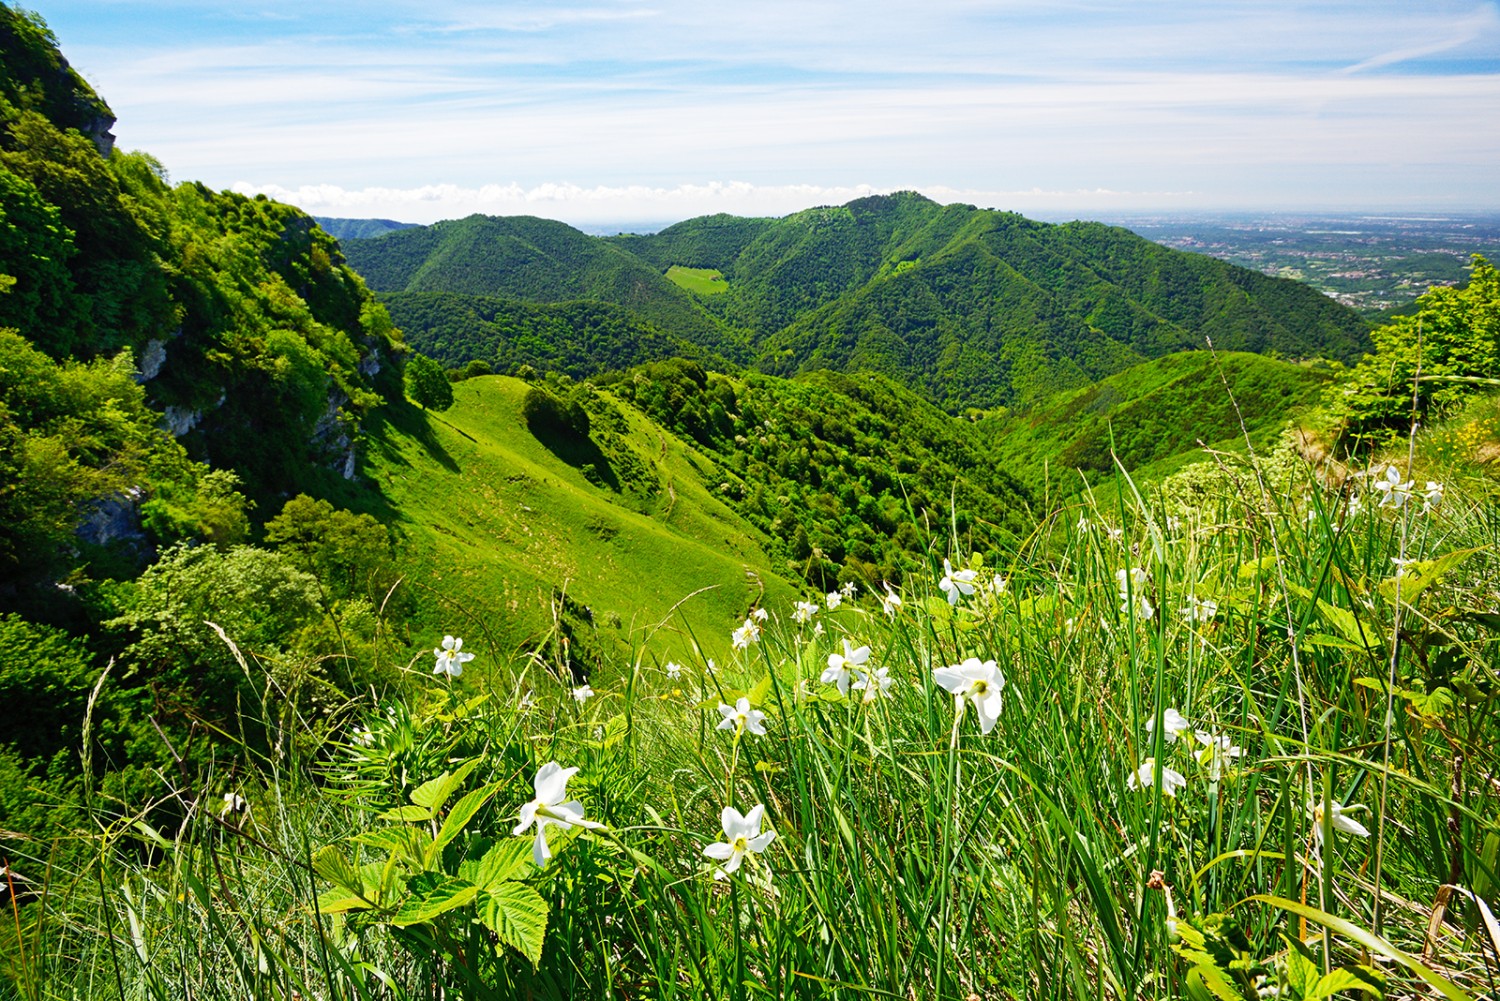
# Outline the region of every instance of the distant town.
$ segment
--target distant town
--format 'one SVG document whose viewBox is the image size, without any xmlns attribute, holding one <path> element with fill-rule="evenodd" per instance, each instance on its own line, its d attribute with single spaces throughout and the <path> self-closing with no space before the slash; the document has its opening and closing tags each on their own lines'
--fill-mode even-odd
<svg viewBox="0 0 1500 1001">
<path fill-rule="evenodd" d="M 1500 258 L 1500 215 L 1410 215 L 1166 215 L 1121 217 L 1104 219 L 1166 246 L 1206 254 L 1266 273 L 1305 282 L 1335 299 L 1372 316 L 1401 310 L 1432 286 L 1465 283 L 1472 254 L 1480 254 L 1493 262 Z"/>
</svg>

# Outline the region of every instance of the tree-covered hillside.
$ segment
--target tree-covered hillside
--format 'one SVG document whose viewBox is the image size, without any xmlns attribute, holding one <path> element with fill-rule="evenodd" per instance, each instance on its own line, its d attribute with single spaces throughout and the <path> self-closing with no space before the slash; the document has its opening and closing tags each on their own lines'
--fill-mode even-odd
<svg viewBox="0 0 1500 1001">
<path fill-rule="evenodd" d="M 455 369 L 475 360 L 486 363 L 495 372 L 510 372 L 527 365 L 539 371 L 559 371 L 577 379 L 671 357 L 704 358 L 707 352 L 694 343 L 666 334 L 627 308 L 609 302 L 585 301 L 541 304 L 504 296 L 475 296 L 444 292 L 401 292 L 381 296 L 394 321 L 406 334 L 411 347 Z"/>
<path fill-rule="evenodd" d="M 0 588 L 68 563 L 85 566 L 92 558 L 63 544 L 77 523 L 96 517 L 102 526 L 90 536 L 103 544 L 127 540 L 136 550 L 186 537 L 225 537 L 225 526 L 244 521 L 220 510 L 235 503 L 234 477 L 205 481 L 201 458 L 237 475 L 241 492 L 262 503 L 321 477 L 353 472 L 360 419 L 399 388 L 400 341 L 385 312 L 345 263 L 337 245 L 304 214 L 288 206 L 187 184 L 170 185 L 162 166 L 146 154 L 116 151 L 107 139 L 108 108 L 67 65 L 43 21 L 9 6 L 0 8 L 0 327 L 14 332 L 0 341 L 0 465 L 17 476 L 0 486 L 0 505 L 20 515 L 0 523 Z M 100 515 L 102 502 L 115 497 L 116 516 Z"/>
<path fill-rule="evenodd" d="M 663 272 L 601 238 L 587 236 L 565 224 L 532 217 L 495 218 L 476 215 L 424 227 L 399 230 L 374 239 L 346 241 L 345 247 L 352 265 L 377 292 L 441 292 L 484 296 L 499 295 L 546 303 L 586 300 L 612 303 L 629 308 L 643 320 L 700 347 L 729 355 L 744 353 L 722 323 L 699 308 L 691 295 L 664 278 Z"/>
<path fill-rule="evenodd" d="M 1058 226 L 967 205 L 941 205 L 911 192 L 859 199 L 844 206 L 806 210 L 781 219 L 739 219 L 721 214 L 685 221 L 653 235 L 590 238 L 559 223 L 478 217 L 350 244 L 351 258 L 378 290 L 490 292 L 541 301 L 584 296 L 624 304 L 672 335 L 778 375 L 825 369 L 881 372 L 949 409 L 1032 403 L 1060 390 L 1074 389 L 1148 359 L 1211 343 L 1224 350 L 1352 360 L 1368 345 L 1367 325 L 1357 314 L 1294 282 L 1264 276 L 1217 260 L 1163 248 L 1121 229 L 1081 222 Z M 661 279 L 673 266 L 721 272 L 728 283 L 696 296 Z M 419 342 L 427 338 L 420 321 L 409 330 Z"/>
</svg>

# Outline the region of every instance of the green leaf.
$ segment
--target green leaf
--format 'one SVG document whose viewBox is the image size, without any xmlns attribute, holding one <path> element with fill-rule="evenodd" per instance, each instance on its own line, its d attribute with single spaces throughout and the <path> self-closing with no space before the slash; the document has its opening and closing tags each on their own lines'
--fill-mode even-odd
<svg viewBox="0 0 1500 1001">
<path fill-rule="evenodd" d="M 467 861 L 460 866 L 460 875 L 476 884 L 486 891 L 491 891 L 502 883 L 516 878 L 524 873 L 531 865 L 532 839 L 524 837 L 506 839 L 498 842 L 478 861 Z"/>
<path fill-rule="evenodd" d="M 772 689 L 772 676 L 768 673 L 759 680 L 747 696 L 752 707 L 759 707 L 764 704 Z"/>
<path fill-rule="evenodd" d="M 452 877 L 444 877 L 429 886 L 425 886 L 402 903 L 400 908 L 390 921 L 393 926 L 402 927 L 429 922 L 440 915 L 472 902 L 480 891 L 478 887 L 468 881 Z M 409 888 L 420 883 L 418 879 L 412 879 Z"/>
<path fill-rule="evenodd" d="M 411 793 L 411 801 L 418 806 L 426 807 L 435 814 L 459 787 L 478 763 L 478 759 L 472 759 L 462 764 L 454 773 L 446 772 L 434 779 L 427 781 Z"/>
<path fill-rule="evenodd" d="M 479 908 L 479 915 L 482 922 L 499 936 L 501 941 L 516 949 L 532 961 L 535 968 L 540 962 L 548 915 L 548 904 L 537 892 L 528 886 L 517 882 L 502 882 L 496 888 L 485 893 Z"/>
<path fill-rule="evenodd" d="M 1399 597 L 1404 602 L 1410 602 L 1428 587 L 1465 561 L 1480 549 L 1473 548 L 1449 552 L 1434 560 L 1420 561 L 1408 564 L 1401 574 L 1383 580 L 1375 589 L 1389 601 L 1395 602 L 1397 596 L 1399 578 Z"/>
<path fill-rule="evenodd" d="M 933 596 L 927 596 L 922 605 L 938 626 L 946 626 L 952 619 L 952 608 L 946 599 Z"/>
<path fill-rule="evenodd" d="M 472 791 L 460 798 L 448 814 L 436 838 L 426 852 L 429 864 L 446 845 L 461 834 L 464 828 L 483 805 L 500 787 L 500 783 L 493 783 Z"/>
<path fill-rule="evenodd" d="M 378 816 L 378 820 L 389 821 L 423 822 L 431 820 L 433 815 L 431 810 L 422 806 L 407 805 L 388 810 Z"/>
<path fill-rule="evenodd" d="M 1196 1001 L 1209 1001 L 1212 997 L 1222 1001 L 1243 1001 L 1243 995 L 1232 986 L 1222 972 L 1216 966 L 1198 965 L 1191 968 L 1185 978 L 1190 997 Z"/>
<path fill-rule="evenodd" d="M 331 883 L 346 890 L 358 892 L 364 888 L 359 871 L 334 845 L 322 847 L 313 857 L 312 865 L 316 874 Z"/>
<path fill-rule="evenodd" d="M 1380 997 L 1384 996 L 1385 979 L 1383 975 L 1369 966 L 1337 968 L 1321 978 L 1305 996 L 1306 1001 L 1316 1001 L 1320 999 L 1333 997 L 1338 991 L 1353 990 L 1362 990 Z"/>
<path fill-rule="evenodd" d="M 370 909 L 373 905 L 368 901 L 347 891 L 341 887 L 335 887 L 319 895 L 317 905 L 319 912 L 326 914 L 336 914 L 356 910 Z"/>
<path fill-rule="evenodd" d="M 1306 999 L 1317 984 L 1321 969 L 1307 947 L 1303 942 L 1283 936 L 1288 945 L 1286 964 L 1286 975 L 1288 984 L 1297 997 Z"/>
<path fill-rule="evenodd" d="M 1241 581 L 1248 581 L 1256 579 L 1265 571 L 1274 568 L 1278 559 L 1273 553 L 1258 560 L 1247 561 L 1238 567 L 1237 576 Z"/>
</svg>

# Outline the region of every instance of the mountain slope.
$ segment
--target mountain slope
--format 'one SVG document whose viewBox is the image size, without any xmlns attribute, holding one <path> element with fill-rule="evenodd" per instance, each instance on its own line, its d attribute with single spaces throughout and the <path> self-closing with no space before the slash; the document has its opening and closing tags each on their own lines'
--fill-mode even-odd
<svg viewBox="0 0 1500 1001">
<path fill-rule="evenodd" d="M 476 216 L 393 232 L 374 239 L 346 241 L 345 250 L 352 264 L 376 292 L 443 292 L 473 295 L 500 295 L 547 303 L 586 300 L 614 303 L 631 309 L 643 319 L 702 348 L 732 356 L 744 352 L 720 322 L 700 309 L 691 295 L 664 278 L 662 272 L 602 238 L 590 237 L 562 223 L 530 217 L 495 217 Z"/>
<path fill-rule="evenodd" d="M 1244 451 L 1242 421 L 1258 448 L 1282 429 L 1294 408 L 1314 404 L 1332 372 L 1287 363 L 1249 353 L 1196 351 L 1173 354 L 1136 365 L 1082 389 L 1058 393 L 1021 412 L 983 417 L 978 426 L 1005 464 L 1030 490 L 1041 494 L 1050 478 L 1052 491 L 1072 492 L 1080 487 L 1079 471 L 1091 480 L 1117 473 L 1116 457 L 1134 475 L 1178 457 L 1200 455 L 1200 445 L 1231 451 Z"/>
<path fill-rule="evenodd" d="M 1089 223 L 1045 224 L 1011 213 L 938 203 L 905 191 L 802 212 L 779 219 L 738 219 L 720 214 L 686 221 L 653 235 L 593 239 L 560 224 L 528 219 L 470 219 L 351 244 L 349 254 L 377 289 L 481 291 L 551 302 L 584 296 L 625 305 L 672 335 L 711 349 L 719 336 L 726 356 L 781 376 L 822 369 L 882 372 L 953 411 L 964 407 L 1027 404 L 1169 353 L 1213 344 L 1224 350 L 1352 360 L 1368 346 L 1367 325 L 1357 314 L 1294 282 L 1264 276 L 1217 260 L 1162 247 L 1121 229 Z M 712 295 L 684 291 L 662 277 L 673 266 L 723 274 Z"/>
</svg>

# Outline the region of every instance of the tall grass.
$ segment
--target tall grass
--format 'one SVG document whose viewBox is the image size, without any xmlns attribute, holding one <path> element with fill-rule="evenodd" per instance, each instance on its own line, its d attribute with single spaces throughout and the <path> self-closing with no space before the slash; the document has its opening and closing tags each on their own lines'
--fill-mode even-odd
<svg viewBox="0 0 1500 1001">
<path fill-rule="evenodd" d="M 92 865 L 53 875 L 46 896 L 13 907 L 5 952 L 16 996 L 164 998 L 712 997 L 1041 998 L 1305 997 L 1362 986 L 1391 995 L 1495 996 L 1497 952 L 1481 901 L 1496 899 L 1497 802 L 1496 509 L 1451 487 L 1437 510 L 1379 508 L 1362 486 L 1363 511 L 1306 473 L 1264 491 L 1244 472 L 1242 490 L 1185 524 L 1126 487 L 1115 510 L 1070 506 L 1047 513 L 1030 538 L 977 571 L 975 592 L 952 606 L 937 586 L 942 558 L 971 566 L 960 538 L 935 542 L 930 579 L 909 581 L 898 614 L 886 616 L 873 590 L 804 624 L 774 607 L 757 643 L 731 651 L 727 636 L 691 636 L 702 656 L 674 680 L 648 639 L 631 661 L 590 679 L 596 697 L 579 704 L 563 666 L 534 661 L 429 684 L 406 704 L 379 707 L 346 743 L 241 782 L 250 812 L 220 815 L 222 779 L 203 776 L 175 833 L 122 824 L 102 829 Z M 320 914 L 316 851 L 332 844 L 355 865 L 384 859 L 369 833 L 401 824 L 378 814 L 403 805 L 420 784 L 473 759 L 467 788 L 499 784 L 444 857 L 449 868 L 508 837 L 537 767 L 550 759 L 582 769 L 569 790 L 607 831 L 551 833 L 555 859 L 524 877 L 549 905 L 539 964 L 501 942 L 467 906 L 405 926 L 371 910 Z M 989 734 L 933 680 L 933 670 L 972 657 L 995 661 L 1007 679 L 1001 718 Z M 719 812 L 763 805 L 776 840 L 725 880 L 702 849 L 720 839 Z M 844 696 L 818 678 L 844 639 L 873 648 L 869 664 L 896 679 L 884 697 Z M 766 735 L 718 729 L 718 706 L 746 695 L 765 715 Z M 1191 724 L 1173 733 L 1169 708 Z"/>
</svg>

